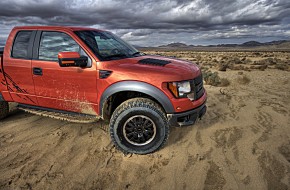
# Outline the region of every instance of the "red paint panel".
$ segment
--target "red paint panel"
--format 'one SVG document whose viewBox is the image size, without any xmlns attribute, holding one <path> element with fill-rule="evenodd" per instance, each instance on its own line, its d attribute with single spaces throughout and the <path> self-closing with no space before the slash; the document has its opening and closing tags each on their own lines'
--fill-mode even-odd
<svg viewBox="0 0 290 190">
<path fill-rule="evenodd" d="M 61 52 L 59 53 L 58 54 L 58 59 L 65 58 L 80 58 L 80 54 L 77 52 Z"/>
<path fill-rule="evenodd" d="M 14 59 L 10 58 L 5 60 L 4 74 L 7 81 L 7 84 L 8 90 L 11 94 L 13 101 L 20 103 L 28 104 L 33 105 L 37 105 L 37 100 L 35 96 L 34 85 L 32 78 L 31 61 L 32 60 L 28 60 Z"/>
<path fill-rule="evenodd" d="M 94 65 L 90 68 L 68 67 L 60 67 L 57 62 L 50 61 L 46 61 L 32 60 L 32 67 L 42 68 L 43 75 L 41 76 L 34 75 L 33 78 L 35 86 L 35 92 L 40 106 L 57 109 L 85 113 L 90 112 L 92 114 L 97 112 L 97 94 L 96 87 L 97 89 L 96 78 L 96 69 Z"/>
<path fill-rule="evenodd" d="M 32 78 L 31 60 L 19 59 L 17 59 L 10 57 L 12 44 L 13 44 L 14 36 L 15 36 L 17 32 L 18 31 L 14 29 L 10 34 L 7 40 L 4 52 L 3 59 L 3 72 L 5 76 L 7 83 L 7 88 L 9 93 L 10 91 L 13 101 L 20 103 L 33 105 L 37 105 L 37 100 L 35 96 L 33 79 Z"/>
<path fill-rule="evenodd" d="M 185 61 L 162 57 L 156 56 L 149 56 L 145 56 L 125 59 L 110 61 L 102 62 L 98 62 L 97 69 L 104 70 L 109 70 L 113 71 L 111 75 L 105 80 L 101 79 L 98 79 L 98 94 L 100 95 L 98 101 L 100 101 L 100 97 L 103 92 L 111 85 L 117 82 L 131 80 L 145 82 L 154 86 L 162 90 L 168 97 L 173 105 L 176 112 L 181 112 L 193 109 L 197 107 L 202 104 L 201 102 L 205 101 L 206 95 L 199 100 L 193 102 L 186 98 L 182 99 L 176 99 L 172 94 L 167 88 L 166 82 L 172 82 L 179 81 L 190 80 L 195 78 L 201 74 L 200 70 L 195 64 L 189 63 Z M 152 58 L 166 60 L 172 62 L 164 67 L 151 65 L 139 64 L 138 61 L 147 58 Z M 181 109 L 176 109 L 177 107 L 181 107 Z"/>
<path fill-rule="evenodd" d="M 2 68 L 2 56 L 0 56 L 0 92 L 5 91 L 7 91 L 6 81 L 4 77 L 4 73 L 2 72 L 4 72 Z"/>
</svg>

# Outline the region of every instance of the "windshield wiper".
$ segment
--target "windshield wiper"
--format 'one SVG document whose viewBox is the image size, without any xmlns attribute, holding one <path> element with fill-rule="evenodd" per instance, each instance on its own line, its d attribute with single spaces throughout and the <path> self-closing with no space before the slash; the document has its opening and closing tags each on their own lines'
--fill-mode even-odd
<svg viewBox="0 0 290 190">
<path fill-rule="evenodd" d="M 138 51 L 134 53 L 130 56 L 142 55 L 146 55 L 145 54 Z"/>
</svg>

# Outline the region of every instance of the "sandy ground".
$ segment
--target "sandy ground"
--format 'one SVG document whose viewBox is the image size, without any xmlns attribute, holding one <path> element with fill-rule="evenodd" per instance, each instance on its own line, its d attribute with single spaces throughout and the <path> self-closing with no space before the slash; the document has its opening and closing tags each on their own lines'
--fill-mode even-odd
<svg viewBox="0 0 290 190">
<path fill-rule="evenodd" d="M 30 114 L 20 111 L 12 114 L 0 123 L 0 189 L 169 189 L 214 189 L 290 189 L 290 76 L 289 72 L 268 69 L 264 71 L 242 72 L 252 80 L 249 84 L 243 85 L 238 82 L 239 76 L 238 71 L 229 71 L 219 74 L 229 79 L 232 84 L 228 87 L 218 87 L 206 86 L 208 94 L 208 111 L 204 118 L 192 127 L 180 128 L 172 128 L 168 142 L 162 150 L 150 155 L 124 155 L 115 149 L 106 133 L 100 129 L 100 123 L 88 124 L 76 124 Z"/>
</svg>

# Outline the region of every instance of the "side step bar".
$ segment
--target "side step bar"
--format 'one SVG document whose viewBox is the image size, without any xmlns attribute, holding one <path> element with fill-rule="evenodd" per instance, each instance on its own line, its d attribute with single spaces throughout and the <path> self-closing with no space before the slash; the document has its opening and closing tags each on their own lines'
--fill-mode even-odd
<svg viewBox="0 0 290 190">
<path fill-rule="evenodd" d="M 50 117 L 51 118 L 63 120 L 76 123 L 92 123 L 100 120 L 101 119 L 99 116 L 84 114 L 74 112 L 70 112 L 61 110 L 57 110 L 49 108 L 46 108 L 35 106 L 23 104 L 18 104 L 17 108 L 26 112 L 42 116 Z"/>
</svg>

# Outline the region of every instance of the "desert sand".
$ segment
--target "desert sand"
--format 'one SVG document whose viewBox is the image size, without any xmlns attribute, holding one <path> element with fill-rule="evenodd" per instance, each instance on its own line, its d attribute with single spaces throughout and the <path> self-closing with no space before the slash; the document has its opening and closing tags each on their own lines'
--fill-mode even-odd
<svg viewBox="0 0 290 190">
<path fill-rule="evenodd" d="M 290 189 L 290 72 L 271 68 L 265 70 L 253 69 L 249 71 L 229 70 L 225 72 L 218 71 L 219 76 L 227 79 L 231 83 L 225 87 L 205 85 L 208 95 L 207 105 L 208 110 L 205 116 L 193 126 L 181 128 L 171 128 L 169 139 L 164 148 L 155 153 L 147 155 L 124 155 L 114 147 L 108 134 L 102 129 L 103 123 L 79 124 L 38 116 L 20 111 L 14 111 L 5 119 L 0 122 L 0 189 L 159 189 L 210 189 L 214 190 L 223 189 Z M 241 80 L 242 76 L 247 76 L 248 81 Z"/>
</svg>

